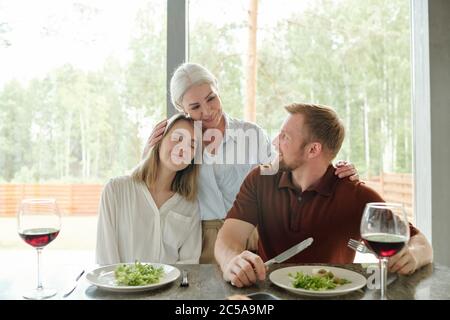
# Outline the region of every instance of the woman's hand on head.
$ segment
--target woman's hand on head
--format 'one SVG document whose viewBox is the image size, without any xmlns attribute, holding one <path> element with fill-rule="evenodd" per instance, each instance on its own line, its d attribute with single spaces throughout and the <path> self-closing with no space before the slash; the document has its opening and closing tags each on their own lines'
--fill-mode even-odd
<svg viewBox="0 0 450 320">
<path fill-rule="evenodd" d="M 163 134 L 167 125 L 167 119 L 164 119 L 164 120 L 158 123 L 153 130 L 146 143 L 142 157 L 143 159 L 150 149 L 152 147 L 163 138 Z"/>
</svg>

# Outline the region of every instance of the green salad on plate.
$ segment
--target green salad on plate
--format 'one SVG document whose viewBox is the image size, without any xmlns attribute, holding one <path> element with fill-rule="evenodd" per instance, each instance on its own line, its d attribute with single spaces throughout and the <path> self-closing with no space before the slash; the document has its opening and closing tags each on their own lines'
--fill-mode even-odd
<svg viewBox="0 0 450 320">
<path fill-rule="evenodd" d="M 114 272 L 116 281 L 118 285 L 133 286 L 141 286 L 158 283 L 164 275 L 164 271 L 163 267 L 155 267 L 150 264 L 143 264 L 137 261 L 136 260 L 135 264 L 128 265 L 126 264 L 120 265 L 116 268 Z"/>
<path fill-rule="evenodd" d="M 289 276 L 292 280 L 292 284 L 294 288 L 302 288 L 300 289 L 319 291 L 335 289 L 339 286 L 350 283 L 352 282 L 348 280 L 341 278 L 336 277 L 333 273 L 328 271 L 324 269 L 320 269 L 316 274 L 310 275 L 306 274 L 302 272 L 298 272 L 294 275 L 289 272 Z"/>
</svg>

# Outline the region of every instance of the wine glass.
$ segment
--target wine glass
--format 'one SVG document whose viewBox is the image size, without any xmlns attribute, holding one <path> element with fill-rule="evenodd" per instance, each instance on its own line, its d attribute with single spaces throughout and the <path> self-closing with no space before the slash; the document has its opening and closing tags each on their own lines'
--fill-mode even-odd
<svg viewBox="0 0 450 320">
<path fill-rule="evenodd" d="M 377 256 L 379 260 L 380 270 L 381 300 L 386 299 L 386 294 L 387 266 L 388 258 L 393 256 L 399 252 L 406 244 L 409 240 L 409 224 L 407 218 L 406 212 L 402 204 L 392 203 L 377 203 L 367 203 L 363 215 L 360 228 L 362 239 L 366 244 Z"/>
<path fill-rule="evenodd" d="M 21 202 L 18 212 L 18 232 L 21 238 L 28 244 L 36 248 L 37 252 L 37 287 L 23 296 L 28 299 L 45 299 L 56 295 L 56 290 L 43 287 L 41 277 L 40 257 L 42 249 L 48 244 L 56 238 L 59 233 L 61 225 L 60 213 L 55 199 L 24 199 Z"/>
</svg>

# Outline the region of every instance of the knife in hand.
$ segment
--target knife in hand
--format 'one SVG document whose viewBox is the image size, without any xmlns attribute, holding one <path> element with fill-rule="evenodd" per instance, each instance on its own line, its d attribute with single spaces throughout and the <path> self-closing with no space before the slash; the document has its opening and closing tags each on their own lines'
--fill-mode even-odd
<svg viewBox="0 0 450 320">
<path fill-rule="evenodd" d="M 265 266 L 269 266 L 275 263 L 281 263 L 287 260 L 295 255 L 299 253 L 308 247 L 313 243 L 313 238 L 311 237 L 297 244 L 285 251 L 273 258 L 265 262 Z"/>
</svg>

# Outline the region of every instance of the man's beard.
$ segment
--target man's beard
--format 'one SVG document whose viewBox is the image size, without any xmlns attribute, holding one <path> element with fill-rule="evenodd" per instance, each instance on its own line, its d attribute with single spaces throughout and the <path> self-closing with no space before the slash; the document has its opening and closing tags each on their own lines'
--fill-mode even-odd
<svg viewBox="0 0 450 320">
<path fill-rule="evenodd" d="M 305 157 L 305 149 L 308 143 L 304 142 L 300 148 L 299 157 L 292 162 L 291 164 L 287 164 L 283 158 L 279 161 L 279 170 L 284 171 L 293 171 L 298 168 L 302 166 L 306 163 Z"/>
<path fill-rule="evenodd" d="M 289 171 L 293 170 L 283 161 L 285 160 L 281 160 L 280 162 L 279 160 L 279 170 L 282 171 Z"/>
<path fill-rule="evenodd" d="M 287 164 L 284 160 L 280 160 L 279 163 L 279 170 L 284 171 L 293 171 L 301 166 L 305 163 L 305 161 L 301 159 L 297 159 L 294 163 L 290 164 Z"/>
</svg>

